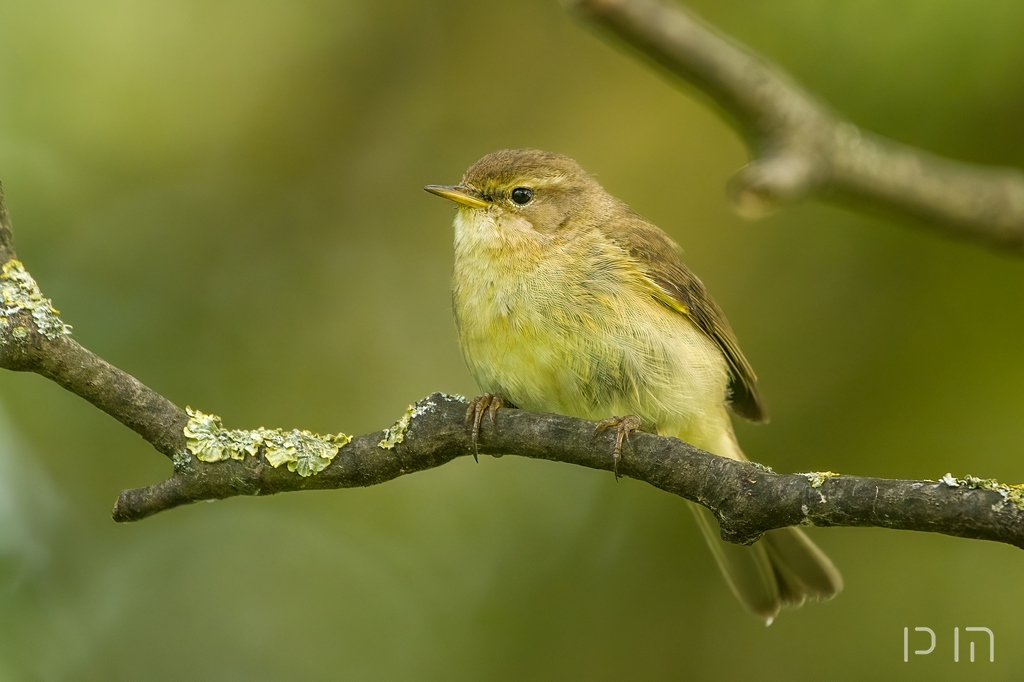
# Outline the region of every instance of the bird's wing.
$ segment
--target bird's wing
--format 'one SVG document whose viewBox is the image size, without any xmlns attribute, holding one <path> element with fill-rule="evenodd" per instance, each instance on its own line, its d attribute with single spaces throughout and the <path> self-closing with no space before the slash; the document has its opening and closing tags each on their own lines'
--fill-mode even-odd
<svg viewBox="0 0 1024 682">
<path fill-rule="evenodd" d="M 657 227 L 630 211 L 628 216 L 617 215 L 616 219 L 603 226 L 603 230 L 622 248 L 629 254 L 652 283 L 652 293 L 660 303 L 686 316 L 720 347 L 727 360 L 730 372 L 731 407 L 736 414 L 756 422 L 765 422 L 769 419 L 758 392 L 756 375 L 741 351 L 734 333 L 724 314 L 708 293 L 703 284 L 683 263 L 679 246 Z"/>
</svg>

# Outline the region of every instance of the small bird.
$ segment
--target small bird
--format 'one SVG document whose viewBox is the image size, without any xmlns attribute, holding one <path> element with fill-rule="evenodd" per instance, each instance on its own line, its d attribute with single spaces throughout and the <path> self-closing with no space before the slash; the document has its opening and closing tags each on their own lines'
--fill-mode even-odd
<svg viewBox="0 0 1024 682">
<path fill-rule="evenodd" d="M 767 421 L 754 372 L 742 354 L 729 323 L 698 278 L 682 263 L 681 250 L 664 232 L 605 191 L 597 181 L 569 157 L 532 149 L 494 151 L 468 169 L 458 186 L 429 185 L 424 189 L 456 203 L 453 305 L 460 347 L 470 371 L 484 394 L 470 405 L 475 443 L 482 414 L 504 405 L 601 421 L 598 428 L 616 428 L 615 462 L 630 431 L 640 428 L 675 437 L 719 456 L 746 459 L 738 444 L 727 409 L 756 422 Z M 723 542 L 714 516 L 705 508 L 690 502 L 702 532 L 733 592 L 747 609 L 770 625 L 782 605 L 797 606 L 807 598 L 829 599 L 842 590 L 842 578 L 827 556 L 797 527 L 771 531 L 751 547 Z"/>
</svg>

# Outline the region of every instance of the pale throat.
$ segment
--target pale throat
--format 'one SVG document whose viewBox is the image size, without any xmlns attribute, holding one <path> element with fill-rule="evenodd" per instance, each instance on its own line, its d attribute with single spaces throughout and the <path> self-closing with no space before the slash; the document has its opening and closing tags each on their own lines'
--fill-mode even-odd
<svg viewBox="0 0 1024 682">
<path fill-rule="evenodd" d="M 543 247 L 551 238 L 536 231 L 526 218 L 511 214 L 496 206 L 483 209 L 470 209 L 460 207 L 456 214 L 453 224 L 455 232 L 455 248 L 465 250 L 483 249 L 488 250 L 514 250 L 525 248 L 531 251 L 535 251 Z"/>
</svg>

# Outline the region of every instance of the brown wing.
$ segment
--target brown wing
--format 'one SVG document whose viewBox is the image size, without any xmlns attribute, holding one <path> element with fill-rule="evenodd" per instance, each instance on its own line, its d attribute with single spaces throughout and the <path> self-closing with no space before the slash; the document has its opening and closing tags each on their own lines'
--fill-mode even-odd
<svg viewBox="0 0 1024 682">
<path fill-rule="evenodd" d="M 602 226 L 602 230 L 627 251 L 666 297 L 657 296 L 661 302 L 687 316 L 720 347 L 727 360 L 730 372 L 731 407 L 736 414 L 756 422 L 768 422 L 768 416 L 758 393 L 756 375 L 742 353 L 729 323 L 702 283 L 683 263 L 680 248 L 661 230 L 627 208 L 627 215 L 618 212 Z"/>
</svg>

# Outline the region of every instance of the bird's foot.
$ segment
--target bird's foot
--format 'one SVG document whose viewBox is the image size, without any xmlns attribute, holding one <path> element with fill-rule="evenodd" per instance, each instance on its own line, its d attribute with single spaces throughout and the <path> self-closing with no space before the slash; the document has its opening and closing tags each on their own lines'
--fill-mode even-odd
<svg viewBox="0 0 1024 682">
<path fill-rule="evenodd" d="M 616 438 L 613 453 L 613 470 L 616 480 L 620 477 L 618 470 L 618 464 L 621 458 L 622 446 L 624 441 L 628 442 L 630 433 L 640 429 L 642 422 L 638 416 L 634 415 L 619 416 L 601 420 L 596 427 L 597 432 L 602 432 L 610 428 L 616 429 Z"/>
<path fill-rule="evenodd" d="M 502 393 L 486 393 L 472 399 L 467 410 L 465 420 L 467 424 L 472 420 L 471 440 L 473 451 L 474 460 L 478 462 L 478 442 L 481 422 L 485 413 L 489 414 L 492 425 L 496 423 L 496 411 L 503 407 L 516 408 Z"/>
</svg>

